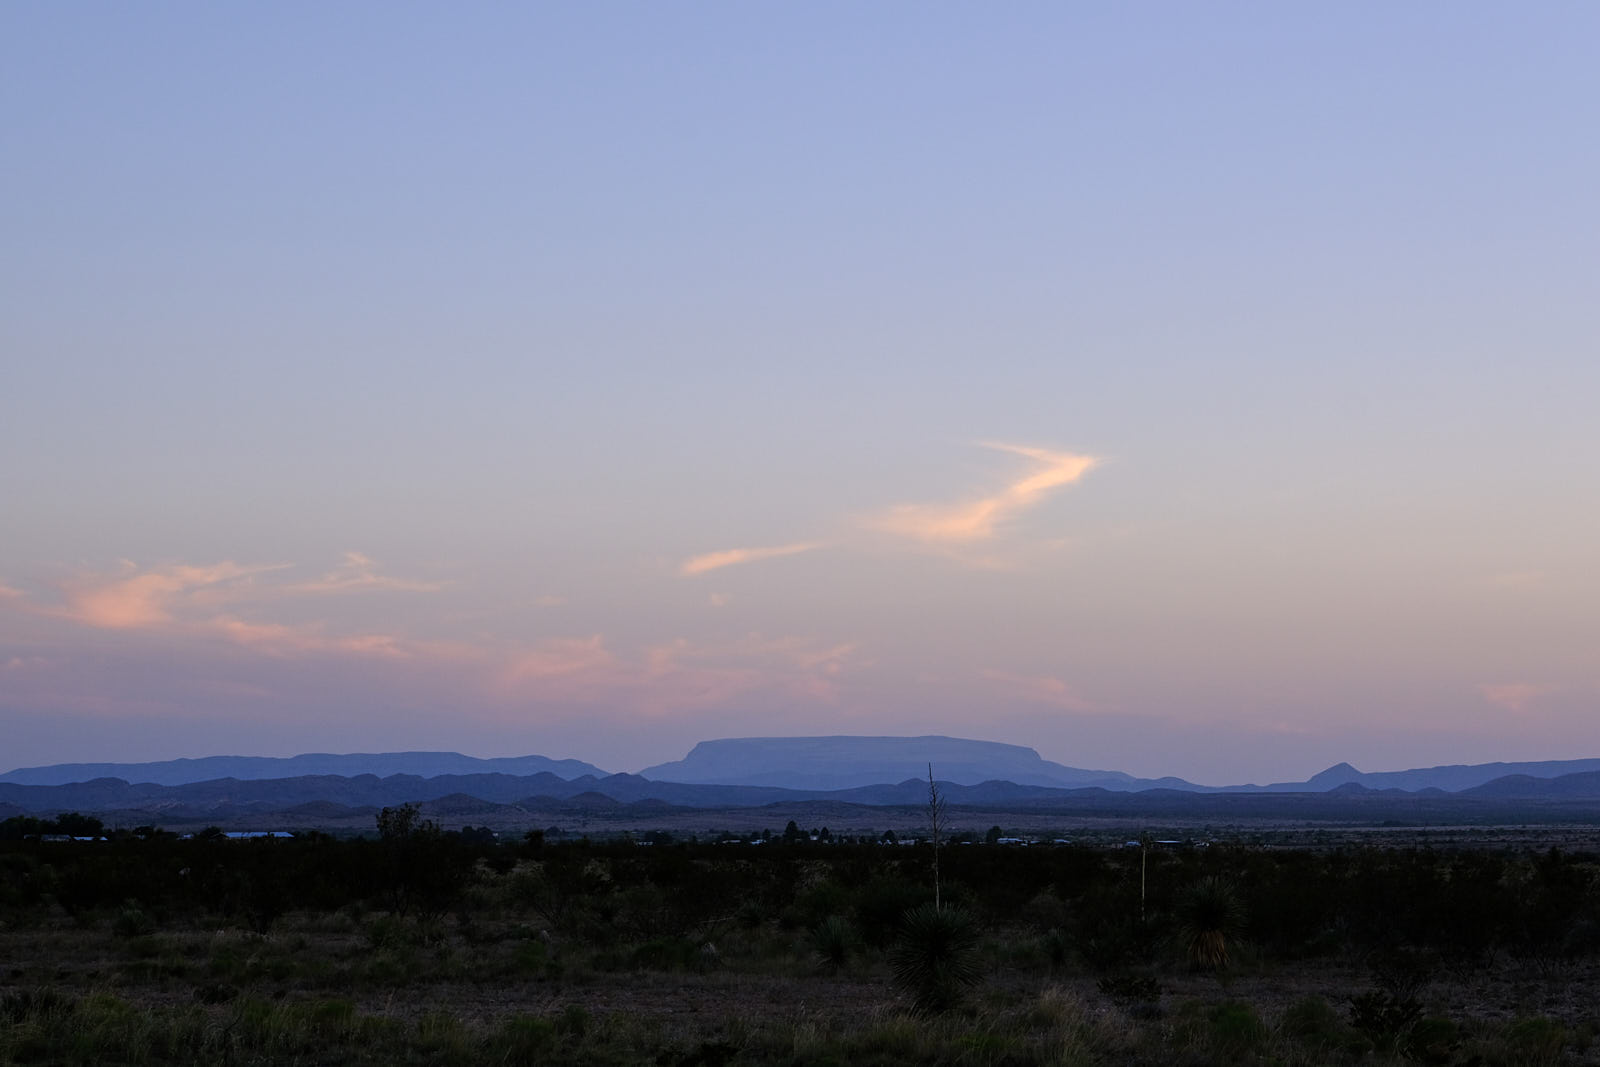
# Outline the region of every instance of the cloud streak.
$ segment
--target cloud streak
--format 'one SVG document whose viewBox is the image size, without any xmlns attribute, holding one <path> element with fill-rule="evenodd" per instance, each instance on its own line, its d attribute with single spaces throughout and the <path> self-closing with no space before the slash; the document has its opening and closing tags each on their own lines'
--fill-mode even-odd
<svg viewBox="0 0 1600 1067">
<path fill-rule="evenodd" d="M 823 542 L 812 541 L 773 546 L 729 549 L 702 554 L 686 560 L 679 568 L 679 573 L 685 576 L 694 576 L 731 566 L 752 562 L 801 554 L 823 547 Z"/>
<path fill-rule="evenodd" d="M 341 564 L 317 580 L 289 587 L 291 592 L 330 593 L 363 590 L 387 590 L 413 592 L 435 592 L 445 588 L 443 583 L 419 581 L 399 578 L 378 573 L 378 563 L 364 554 L 356 551 L 347 551 Z"/>
<path fill-rule="evenodd" d="M 939 504 L 901 504 L 859 522 L 857 528 L 948 551 L 992 540 L 1021 515 L 1041 503 L 1055 490 L 1074 484 L 1101 462 L 1097 457 L 1000 442 L 982 442 L 981 447 L 1030 460 L 1029 469 L 994 492 L 953 503 Z M 729 567 L 803 553 L 842 542 L 847 546 L 852 538 L 848 535 L 831 541 L 800 541 L 780 545 L 726 549 L 693 556 L 681 563 L 677 571 L 681 576 L 692 577 Z M 1006 567 L 1005 561 L 982 556 L 965 560 L 980 566 Z"/>
<path fill-rule="evenodd" d="M 410 658 L 413 653 L 398 636 L 385 634 L 329 635 L 318 625 L 291 626 L 282 624 L 252 622 L 228 616 L 219 616 L 196 625 L 195 629 L 215 631 L 235 643 L 273 656 L 342 653 L 398 659 Z"/>
<path fill-rule="evenodd" d="M 1033 470 L 994 493 L 953 504 L 908 504 L 896 506 L 884 514 L 868 520 L 866 525 L 871 529 L 926 543 L 949 545 L 969 544 L 993 538 L 1005 524 L 1041 502 L 1052 491 L 1076 482 L 1100 461 L 1093 457 L 1010 444 L 989 442 L 982 446 L 1033 460 Z"/>
</svg>

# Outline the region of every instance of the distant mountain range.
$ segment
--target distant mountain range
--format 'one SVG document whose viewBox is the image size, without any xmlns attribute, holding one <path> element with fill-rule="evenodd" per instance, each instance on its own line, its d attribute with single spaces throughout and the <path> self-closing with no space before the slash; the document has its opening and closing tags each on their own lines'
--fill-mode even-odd
<svg viewBox="0 0 1600 1067">
<path fill-rule="evenodd" d="M 1204 788 L 1175 778 L 1150 780 L 1112 771 L 1082 770 L 1043 760 L 1031 747 L 932 736 L 882 737 L 743 738 L 701 742 L 685 759 L 649 768 L 641 775 L 607 774 L 589 763 L 532 756 L 481 760 L 456 753 L 311 754 L 282 759 L 226 756 L 141 764 L 72 764 L 20 769 L 0 776 L 0 817 L 23 812 L 125 812 L 144 820 L 216 820 L 270 812 L 312 823 L 411 801 L 440 816 L 463 817 L 505 809 L 638 812 L 816 803 L 911 808 L 926 803 L 929 763 L 946 801 L 956 807 L 1201 817 L 1372 818 L 1452 811 L 1503 812 L 1507 803 L 1578 808 L 1600 815 L 1600 759 L 1460 765 L 1366 774 L 1343 762 L 1299 783 Z"/>
<path fill-rule="evenodd" d="M 1473 765 L 1450 765 L 1390 772 L 1362 773 L 1347 763 L 1340 763 L 1319 773 L 1302 783 L 1275 784 L 1264 788 L 1270 791 L 1324 791 L 1354 782 L 1370 789 L 1398 789 L 1408 791 L 1435 789 L 1451 792 L 1463 791 L 1509 776 L 1545 779 L 1574 774 L 1600 772 L 1600 758 L 1512 763 L 1498 762 Z"/>
<path fill-rule="evenodd" d="M 59 785 L 101 778 L 121 778 L 131 782 L 173 786 L 226 778 L 248 781 L 314 775 L 360 776 L 413 775 L 426 778 L 450 774 L 484 774 L 532 775 L 546 773 L 569 779 L 586 775 L 603 776 L 608 773 L 588 763 L 572 759 L 554 760 L 538 755 L 482 759 L 451 752 L 398 752 L 369 754 L 305 754 L 289 757 L 218 756 L 147 763 L 76 763 L 17 769 L 0 776 L 0 782 L 27 785 Z"/>
</svg>

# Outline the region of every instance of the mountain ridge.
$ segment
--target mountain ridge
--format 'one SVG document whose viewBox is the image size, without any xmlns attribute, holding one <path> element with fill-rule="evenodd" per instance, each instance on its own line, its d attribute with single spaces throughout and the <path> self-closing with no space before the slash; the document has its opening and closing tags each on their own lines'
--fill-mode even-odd
<svg viewBox="0 0 1600 1067">
<path fill-rule="evenodd" d="M 455 791 L 502 803 L 514 790 L 505 782 L 538 777 L 541 787 L 518 794 L 570 795 L 573 783 L 607 784 L 606 792 L 626 802 L 642 799 L 696 803 L 697 787 L 715 787 L 732 803 L 761 803 L 812 795 L 840 798 L 855 791 L 904 793 L 907 782 L 926 782 L 929 763 L 940 783 L 961 790 L 1000 783 L 1027 789 L 1132 792 L 1163 789 L 1192 793 L 1323 793 L 1354 786 L 1375 791 L 1463 793 L 1496 784 L 1481 795 L 1540 797 L 1589 795 L 1586 782 L 1540 785 L 1571 775 L 1600 775 L 1600 758 L 1454 765 L 1364 773 L 1348 762 L 1337 763 L 1303 781 L 1204 787 L 1175 777 L 1147 779 L 1116 771 L 1077 768 L 1046 760 L 1028 746 L 933 735 L 911 737 L 827 735 L 810 737 L 728 738 L 701 741 L 682 759 L 648 767 L 638 774 L 611 774 L 588 762 L 535 755 L 481 758 L 453 752 L 309 753 L 291 757 L 218 756 L 143 763 L 74 763 L 22 768 L 0 775 L 0 796 L 13 787 L 84 786 L 74 794 L 88 799 L 102 794 L 113 779 L 124 788 L 205 786 L 192 792 L 209 798 L 224 789 L 214 783 L 233 782 L 231 793 L 256 796 L 275 791 L 301 796 L 302 800 L 358 804 L 383 803 L 392 790 L 370 784 L 395 779 L 431 797 L 436 786 L 455 783 Z M 351 785 L 311 785 L 313 779 L 339 779 Z"/>
<path fill-rule="evenodd" d="M 608 772 L 577 759 L 553 759 L 538 755 L 480 758 L 453 752 L 406 751 L 379 753 L 305 753 L 289 757 L 272 757 L 225 755 L 139 763 L 70 763 L 18 768 L 0 775 L 0 783 L 48 786 L 116 777 L 130 782 L 173 786 L 230 778 L 247 781 L 331 774 L 341 776 L 412 774 L 425 778 L 448 774 L 495 773 L 526 775 L 548 772 L 567 779 L 587 774 L 603 777 Z"/>
</svg>

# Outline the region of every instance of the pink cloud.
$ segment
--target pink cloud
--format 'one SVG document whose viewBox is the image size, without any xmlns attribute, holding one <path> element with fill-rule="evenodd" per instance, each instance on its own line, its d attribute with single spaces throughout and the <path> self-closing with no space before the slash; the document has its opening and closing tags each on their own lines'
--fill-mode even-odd
<svg viewBox="0 0 1600 1067">
<path fill-rule="evenodd" d="M 682 709 L 721 706 L 745 694 L 766 691 L 824 701 L 835 700 L 837 681 L 855 645 L 821 643 L 799 638 L 766 638 L 756 634 L 725 642 L 697 643 L 682 639 L 651 645 L 625 656 L 608 650 L 600 634 L 580 639 L 554 639 L 506 657 L 496 685 L 505 697 L 610 707 L 648 714 L 663 714 Z"/>
<path fill-rule="evenodd" d="M 860 527 L 928 545 L 971 566 L 1008 570 L 1018 564 L 1015 556 L 957 554 L 957 548 L 994 539 L 1008 523 L 1043 501 L 1052 491 L 1075 483 L 1101 462 L 1098 458 L 1014 444 L 987 442 L 982 447 L 1019 456 L 1031 462 L 1029 470 L 994 492 L 954 503 L 940 504 L 903 504 L 860 522 Z M 793 555 L 859 539 L 847 536 L 833 541 L 809 541 L 770 546 L 726 549 L 690 557 L 679 566 L 680 575 L 692 577 L 726 567 Z"/>
<path fill-rule="evenodd" d="M 367 634 L 343 636 L 327 635 L 319 625 L 288 626 L 283 624 L 251 622 L 228 616 L 218 616 L 204 625 L 238 644 L 272 655 L 319 653 L 344 653 L 391 658 L 409 658 L 413 653 L 407 650 L 401 638 L 384 634 Z"/>
<path fill-rule="evenodd" d="M 602 635 L 594 634 L 586 638 L 551 639 L 535 647 L 513 655 L 504 673 L 505 682 L 513 684 L 521 682 L 589 674 L 612 665 L 615 659 L 604 645 Z"/>
<path fill-rule="evenodd" d="M 1504 590 L 1527 591 L 1540 589 L 1546 585 L 1548 577 L 1545 572 L 1537 570 L 1517 570 L 1496 573 L 1489 576 L 1486 582 L 1493 587 Z"/>
<path fill-rule="evenodd" d="M 378 564 L 365 554 L 354 551 L 346 551 L 342 564 L 316 580 L 288 587 L 290 591 L 312 593 L 345 592 L 355 590 L 387 590 L 413 592 L 437 592 L 445 587 L 443 583 L 403 579 L 379 573 Z"/>
<path fill-rule="evenodd" d="M 1490 703 L 1518 715 L 1526 714 L 1536 700 L 1559 691 L 1559 686 L 1522 682 L 1515 683 L 1481 684 L 1477 687 L 1484 699 Z"/>
<path fill-rule="evenodd" d="M 228 561 L 207 565 L 179 565 L 143 570 L 125 560 L 122 576 L 82 575 L 67 584 L 58 605 L 36 604 L 8 586 L 5 600 L 16 602 L 32 613 L 64 619 L 96 629 L 163 632 L 188 638 L 218 636 L 269 655 L 346 653 L 366 657 L 404 658 L 416 655 L 420 647 L 392 634 L 334 634 L 320 622 L 292 625 L 214 613 L 220 604 L 270 601 L 283 594 L 376 588 L 434 588 L 377 575 L 370 558 L 349 552 L 340 568 L 314 583 L 260 583 L 259 575 L 286 569 L 288 565 L 243 565 Z"/>
<path fill-rule="evenodd" d="M 998 683 L 1015 697 L 1031 702 L 1050 705 L 1072 711 L 1088 713 L 1097 710 L 1093 704 L 1079 695 L 1064 680 L 1047 675 L 1030 676 L 990 669 L 986 669 L 981 673 L 985 679 Z"/>
<path fill-rule="evenodd" d="M 346 632 L 326 621 L 273 618 L 271 609 L 289 595 L 436 587 L 384 578 L 369 558 L 353 553 L 337 568 L 312 583 L 262 576 L 282 568 L 225 562 L 204 566 L 179 565 L 142 569 L 128 563 L 121 574 L 82 576 L 67 586 L 58 605 L 35 605 L 18 592 L 4 598 L 29 612 L 96 629 L 142 633 L 184 655 L 206 657 L 229 645 L 269 659 L 306 658 L 345 662 L 353 672 L 372 671 L 375 664 L 407 664 L 404 674 L 387 667 L 367 681 L 382 685 L 405 684 L 490 699 L 490 706 L 586 709 L 627 714 L 664 714 L 679 710 L 723 706 L 758 693 L 822 703 L 836 700 L 839 681 L 856 652 L 853 643 L 751 634 L 712 642 L 676 640 L 614 650 L 601 633 L 553 636 L 525 645 L 483 636 L 474 641 L 421 640 L 398 632 Z M 26 662 L 0 661 L 11 680 L 29 677 Z"/>
<path fill-rule="evenodd" d="M 40 609 L 93 627 L 111 629 L 143 629 L 174 625 L 225 604 L 276 599 L 285 595 L 338 593 L 380 590 L 428 592 L 442 588 L 442 584 L 401 579 L 379 573 L 375 562 L 359 552 L 347 552 L 340 566 L 311 582 L 262 582 L 259 576 L 288 569 L 289 564 L 243 565 L 228 561 L 206 565 L 178 565 L 142 570 L 128 561 L 121 576 L 83 575 L 67 585 L 62 607 Z M 22 596 L 12 589 L 11 597 Z"/>
<path fill-rule="evenodd" d="M 59 613 L 76 621 L 98 628 L 137 629 L 159 626 L 173 622 L 186 601 L 194 601 L 201 592 L 228 585 L 266 571 L 280 569 L 273 566 L 243 566 L 229 561 L 206 566 L 177 566 L 143 572 L 115 580 L 85 579 L 67 589 L 66 604 Z"/>
<path fill-rule="evenodd" d="M 1099 462 L 1095 457 L 1055 452 L 1032 447 L 998 443 L 985 443 L 985 447 L 1021 456 L 1033 461 L 1034 469 L 996 492 L 954 504 L 902 505 L 867 521 L 868 528 L 924 542 L 954 544 L 986 540 L 995 536 L 1003 524 L 1038 504 L 1053 490 L 1076 482 Z"/>
<path fill-rule="evenodd" d="M 690 558 L 680 566 L 680 575 L 693 576 L 730 566 L 751 562 L 794 555 L 814 550 L 823 546 L 821 542 L 801 542 L 775 546 L 731 549 L 707 553 Z"/>
</svg>

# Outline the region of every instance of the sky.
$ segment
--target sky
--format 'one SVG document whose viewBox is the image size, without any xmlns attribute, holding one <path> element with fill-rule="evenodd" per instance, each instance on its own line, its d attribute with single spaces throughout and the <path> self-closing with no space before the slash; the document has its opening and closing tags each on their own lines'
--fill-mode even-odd
<svg viewBox="0 0 1600 1067">
<path fill-rule="evenodd" d="M 1363 769 L 1600 756 L 1600 565 L 1600 197 L 1600 7 L 1583 3 L 890 4 L 4 4 L 0 23 L 0 764 L 421 749 L 581 758 L 616 772 L 677 758 L 703 738 L 822 734 L 943 734 L 1026 744 L 1059 763 L 1216 783 L 1299 779 L 1344 759 Z"/>
</svg>

